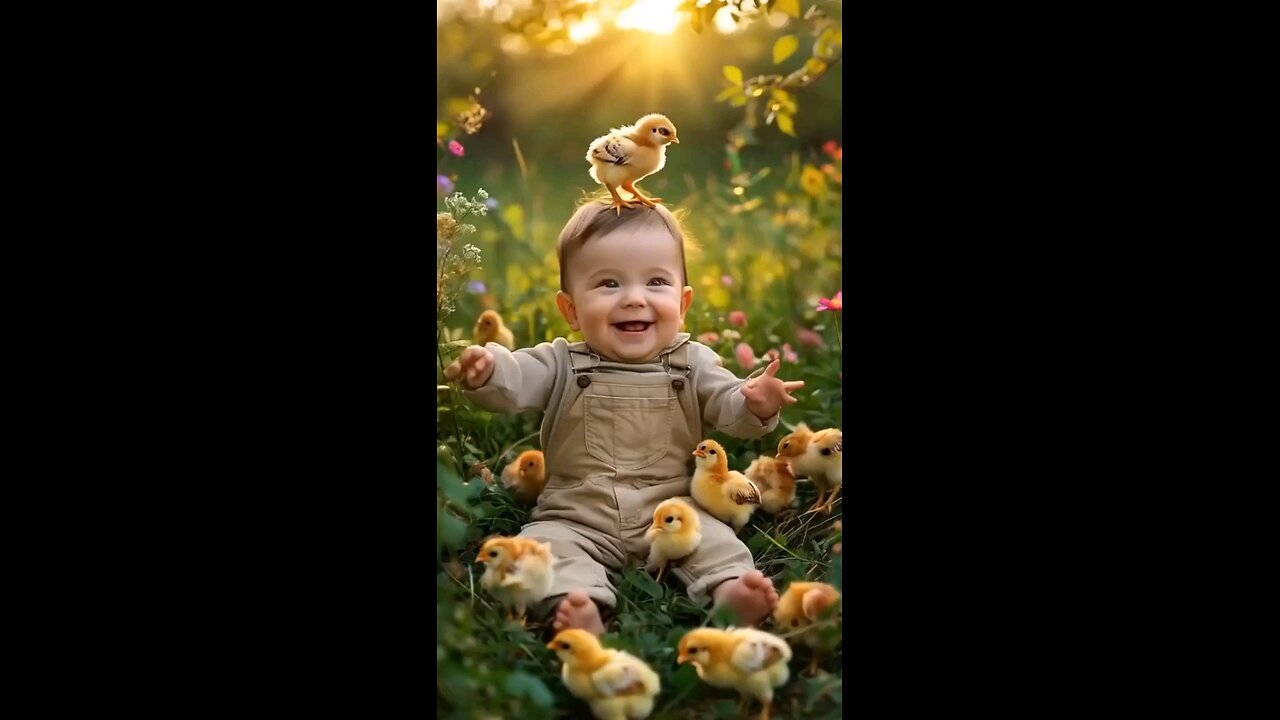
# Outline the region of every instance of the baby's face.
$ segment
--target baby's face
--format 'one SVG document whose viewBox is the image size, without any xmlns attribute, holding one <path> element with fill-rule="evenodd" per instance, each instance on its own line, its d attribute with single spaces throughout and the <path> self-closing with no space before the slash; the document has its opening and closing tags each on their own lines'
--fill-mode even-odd
<svg viewBox="0 0 1280 720">
<path fill-rule="evenodd" d="M 692 289 L 682 285 L 682 256 L 676 240 L 669 232 L 650 229 L 639 230 L 621 229 L 586 241 L 568 260 L 568 292 L 558 294 L 557 303 L 566 320 L 574 330 L 580 331 L 591 348 L 607 359 L 626 362 L 642 362 L 654 359 L 676 337 L 692 299 Z"/>
</svg>

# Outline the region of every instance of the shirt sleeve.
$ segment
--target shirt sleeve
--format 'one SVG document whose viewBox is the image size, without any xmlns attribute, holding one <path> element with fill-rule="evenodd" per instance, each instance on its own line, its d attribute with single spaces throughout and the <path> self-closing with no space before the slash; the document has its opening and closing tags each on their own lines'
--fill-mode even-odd
<svg viewBox="0 0 1280 720">
<path fill-rule="evenodd" d="M 491 411 L 508 413 L 535 410 L 545 410 L 560 369 L 556 351 L 552 343 L 541 343 L 532 348 L 520 349 L 513 352 L 494 342 L 484 345 L 494 356 L 494 371 L 487 383 L 477 390 L 464 390 L 464 395 L 478 406 Z"/>
<path fill-rule="evenodd" d="M 690 342 L 690 358 L 694 372 L 698 374 L 696 386 L 704 424 L 733 437 L 750 439 L 764 436 L 776 429 L 779 419 L 779 412 L 764 422 L 756 417 L 747 406 L 745 397 L 740 390 L 746 381 L 739 378 L 721 365 L 717 354 L 701 343 Z"/>
</svg>

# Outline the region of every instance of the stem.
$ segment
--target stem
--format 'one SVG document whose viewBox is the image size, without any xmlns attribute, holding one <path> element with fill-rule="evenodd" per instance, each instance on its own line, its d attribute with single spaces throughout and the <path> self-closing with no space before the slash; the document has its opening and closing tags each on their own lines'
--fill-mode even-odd
<svg viewBox="0 0 1280 720">
<path fill-rule="evenodd" d="M 838 346 L 842 354 L 842 343 L 839 318 L 839 313 L 837 312 L 833 314 L 833 324 L 837 336 Z"/>
<path fill-rule="evenodd" d="M 459 425 L 457 419 L 455 388 L 451 382 L 449 388 L 449 404 L 451 408 L 451 414 L 458 451 L 455 455 L 455 460 L 458 464 L 460 473 L 459 477 L 464 483 L 466 479 L 466 474 L 462 459 L 464 449 Z M 442 325 L 438 323 L 437 328 L 437 356 L 441 374 L 443 378 L 445 368 L 440 344 L 442 331 Z"/>
</svg>

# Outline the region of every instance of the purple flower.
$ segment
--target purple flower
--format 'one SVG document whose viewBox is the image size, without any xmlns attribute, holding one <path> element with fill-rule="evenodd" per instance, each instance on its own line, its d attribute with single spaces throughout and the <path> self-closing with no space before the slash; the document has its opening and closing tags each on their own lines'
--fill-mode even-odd
<svg viewBox="0 0 1280 720">
<path fill-rule="evenodd" d="M 495 210 L 498 206 L 498 202 L 496 198 L 490 197 L 485 202 L 486 207 L 491 210 Z"/>
<path fill-rule="evenodd" d="M 437 175 L 436 179 L 438 188 L 442 189 L 445 194 L 453 192 L 455 185 L 449 177 L 445 175 Z"/>
<path fill-rule="evenodd" d="M 473 280 L 468 285 L 468 290 L 475 294 L 483 294 L 488 289 L 483 281 Z"/>
</svg>

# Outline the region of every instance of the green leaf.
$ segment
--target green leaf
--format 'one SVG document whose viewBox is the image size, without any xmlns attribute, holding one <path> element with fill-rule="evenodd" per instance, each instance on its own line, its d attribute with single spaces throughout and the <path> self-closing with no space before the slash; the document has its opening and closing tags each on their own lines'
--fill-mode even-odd
<svg viewBox="0 0 1280 720">
<path fill-rule="evenodd" d="M 776 9 L 790 16 L 798 18 L 800 17 L 800 5 L 799 0 L 777 0 Z"/>
<path fill-rule="evenodd" d="M 780 131 L 793 137 L 796 137 L 792 116 L 784 113 L 777 113 L 777 124 Z"/>
<path fill-rule="evenodd" d="M 505 685 L 507 692 L 516 697 L 526 697 L 530 699 L 537 705 L 543 707 L 550 707 L 553 701 L 553 696 L 541 679 L 521 671 L 515 671 L 508 676 Z"/>
<path fill-rule="evenodd" d="M 442 508 L 437 509 L 437 535 L 438 543 L 449 548 L 459 547 L 465 537 L 467 527 L 464 522 Z"/>
<path fill-rule="evenodd" d="M 740 87 L 744 82 L 742 70 L 736 66 L 730 65 L 723 66 L 723 72 L 726 78 L 732 83 Z"/>
<path fill-rule="evenodd" d="M 639 573 L 634 576 L 634 581 L 637 586 L 655 600 L 660 600 L 663 595 L 663 588 L 652 576 L 647 573 Z"/>
<path fill-rule="evenodd" d="M 793 34 L 780 37 L 773 46 L 772 56 L 775 64 L 780 64 L 796 52 L 799 46 L 799 41 L 796 35 Z"/>
</svg>

